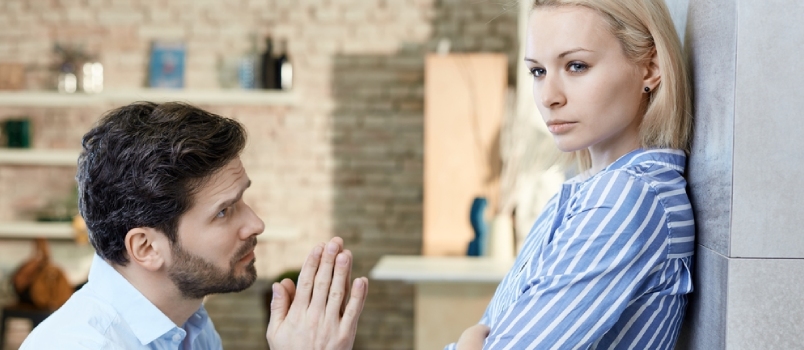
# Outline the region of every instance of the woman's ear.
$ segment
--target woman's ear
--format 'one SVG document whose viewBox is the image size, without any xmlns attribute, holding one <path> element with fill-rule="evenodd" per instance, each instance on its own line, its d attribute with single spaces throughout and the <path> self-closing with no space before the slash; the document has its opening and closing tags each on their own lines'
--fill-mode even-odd
<svg viewBox="0 0 804 350">
<path fill-rule="evenodd" d="M 130 229 L 125 238 L 125 246 L 130 262 L 138 265 L 150 271 L 157 271 L 165 264 L 169 255 L 169 250 L 170 246 L 166 236 L 154 228 L 142 227 Z"/>
<path fill-rule="evenodd" d="M 643 83 L 643 87 L 649 88 L 649 91 L 654 91 L 659 85 L 661 81 L 661 76 L 662 74 L 658 59 L 658 57 L 655 49 L 653 49 L 649 60 L 644 62 L 641 68 L 642 72 Z"/>
</svg>

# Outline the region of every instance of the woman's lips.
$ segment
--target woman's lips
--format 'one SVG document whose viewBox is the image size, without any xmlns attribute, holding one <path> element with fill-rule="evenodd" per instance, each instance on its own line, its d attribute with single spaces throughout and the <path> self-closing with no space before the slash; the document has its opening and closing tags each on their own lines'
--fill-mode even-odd
<svg viewBox="0 0 804 350">
<path fill-rule="evenodd" d="M 565 133 L 571 130 L 577 123 L 573 122 L 565 122 L 561 121 L 563 122 L 552 122 L 547 125 L 548 129 L 552 134 L 556 135 Z"/>
</svg>

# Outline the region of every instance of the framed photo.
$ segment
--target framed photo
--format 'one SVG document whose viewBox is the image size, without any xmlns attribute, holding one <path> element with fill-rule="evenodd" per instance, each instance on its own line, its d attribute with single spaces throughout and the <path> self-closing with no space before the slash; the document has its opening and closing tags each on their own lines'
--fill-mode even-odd
<svg viewBox="0 0 804 350">
<path fill-rule="evenodd" d="M 179 41 L 154 41 L 152 44 L 149 68 L 149 87 L 154 88 L 184 88 L 184 79 L 186 48 L 184 43 Z"/>
</svg>

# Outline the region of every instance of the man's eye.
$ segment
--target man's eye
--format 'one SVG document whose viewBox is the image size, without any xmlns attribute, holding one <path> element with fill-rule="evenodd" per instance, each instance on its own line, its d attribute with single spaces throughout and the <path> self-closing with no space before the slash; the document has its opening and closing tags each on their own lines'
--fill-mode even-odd
<svg viewBox="0 0 804 350">
<path fill-rule="evenodd" d="M 577 62 L 573 62 L 568 65 L 568 70 L 571 72 L 577 73 L 582 72 L 588 69 L 588 65 L 581 63 Z"/>
<path fill-rule="evenodd" d="M 222 210 L 216 215 L 217 218 L 221 218 L 225 217 L 228 211 L 228 208 L 226 208 Z"/>
<path fill-rule="evenodd" d="M 540 77 L 546 74 L 546 70 L 542 68 L 535 67 L 529 69 L 529 73 L 534 77 Z"/>
</svg>

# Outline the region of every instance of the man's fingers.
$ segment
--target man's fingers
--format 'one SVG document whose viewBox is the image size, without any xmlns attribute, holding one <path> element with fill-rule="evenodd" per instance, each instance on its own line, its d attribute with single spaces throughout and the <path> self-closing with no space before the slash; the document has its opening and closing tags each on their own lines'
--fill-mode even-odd
<svg viewBox="0 0 804 350">
<path fill-rule="evenodd" d="M 286 318 L 290 304 L 290 300 L 289 293 L 283 285 L 279 283 L 274 283 L 272 286 L 272 291 L 273 293 L 270 306 L 271 314 L 270 316 L 268 330 L 269 332 L 279 326 L 279 324 Z"/>
<path fill-rule="evenodd" d="M 327 299 L 329 294 L 335 260 L 336 257 L 342 248 L 334 238 L 327 244 L 322 256 L 317 273 L 316 273 L 312 296 L 310 303 L 310 308 L 324 312 Z"/>
<path fill-rule="evenodd" d="M 343 239 L 340 237 L 336 236 L 331 239 L 331 242 L 335 242 L 342 250 L 344 246 L 344 244 Z"/>
<path fill-rule="evenodd" d="M 349 298 L 351 289 L 350 283 L 352 274 L 352 268 L 351 270 L 353 260 L 351 251 L 345 249 L 343 253 L 348 254 L 349 260 L 350 262 L 345 279 L 344 288 L 344 298 Z M 347 303 L 342 301 L 340 307 L 339 313 L 342 318 Z"/>
<path fill-rule="evenodd" d="M 367 294 L 368 288 L 368 279 L 365 277 L 356 278 L 353 284 L 349 301 L 345 309 L 341 324 L 341 331 L 350 334 L 355 334 L 358 320 L 363 308 Z"/>
<path fill-rule="evenodd" d="M 288 300 L 294 300 L 294 299 L 296 292 L 296 287 L 294 283 L 291 279 L 287 278 L 284 278 L 280 283 L 285 289 L 288 295 Z"/>
<path fill-rule="evenodd" d="M 326 306 L 326 314 L 325 319 L 336 322 L 341 319 L 341 307 L 344 303 L 345 293 L 346 287 L 349 283 L 348 277 L 351 264 L 350 254 L 346 253 L 349 251 L 345 251 L 337 255 L 334 270 L 332 281 Z"/>
<path fill-rule="evenodd" d="M 310 253 L 305 261 L 299 276 L 297 283 L 298 284 L 293 302 L 293 307 L 299 307 L 306 310 L 309 305 L 315 278 L 317 271 L 318 271 L 324 248 L 324 244 L 318 244 Z"/>
</svg>

